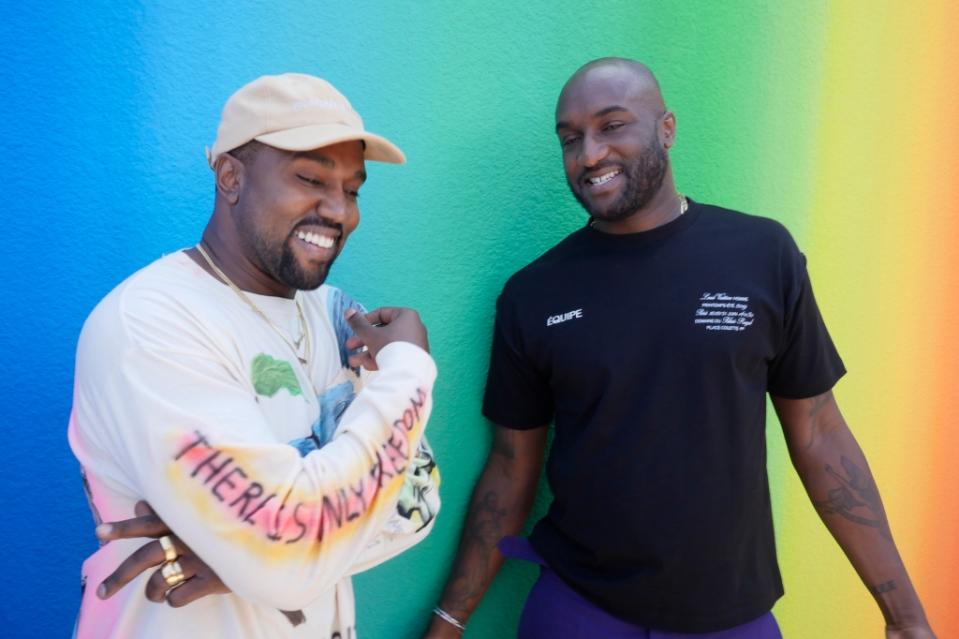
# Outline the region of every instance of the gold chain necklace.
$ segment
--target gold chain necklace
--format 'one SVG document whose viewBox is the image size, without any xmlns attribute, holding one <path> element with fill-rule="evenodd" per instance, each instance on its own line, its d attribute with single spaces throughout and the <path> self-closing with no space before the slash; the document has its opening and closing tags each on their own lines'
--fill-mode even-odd
<svg viewBox="0 0 959 639">
<path fill-rule="evenodd" d="M 292 351 L 302 365 L 308 366 L 308 357 L 311 351 L 311 345 L 308 327 L 298 301 L 293 299 L 302 333 L 299 340 L 290 341 L 276 324 L 220 269 L 199 242 L 195 247 L 214 272 L 259 316 L 265 321 Z M 305 341 L 305 351 L 303 356 L 299 355 L 300 347 Z"/>
</svg>

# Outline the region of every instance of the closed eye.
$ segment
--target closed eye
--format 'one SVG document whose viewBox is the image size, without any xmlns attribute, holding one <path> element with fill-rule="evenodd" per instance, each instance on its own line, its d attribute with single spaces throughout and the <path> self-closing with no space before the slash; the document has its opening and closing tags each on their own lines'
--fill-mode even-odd
<svg viewBox="0 0 959 639">
<path fill-rule="evenodd" d="M 326 184 L 320 180 L 311 177 L 306 175 L 301 174 L 297 174 L 297 177 L 301 180 L 309 184 L 316 186 L 323 186 Z"/>
</svg>

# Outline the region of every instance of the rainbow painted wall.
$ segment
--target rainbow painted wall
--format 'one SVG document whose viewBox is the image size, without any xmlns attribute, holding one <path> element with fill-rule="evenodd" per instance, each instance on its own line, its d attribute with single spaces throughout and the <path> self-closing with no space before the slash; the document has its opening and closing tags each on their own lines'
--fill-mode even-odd
<svg viewBox="0 0 959 639">
<path fill-rule="evenodd" d="M 362 637 L 418 637 L 450 563 L 469 491 L 485 457 L 490 431 L 478 413 L 495 297 L 506 277 L 580 224 L 585 218 L 565 189 L 552 122 L 553 102 L 563 81 L 582 62 L 608 54 L 641 58 L 656 70 L 680 127 L 673 158 L 680 187 L 694 198 L 773 217 L 788 225 L 807 254 L 820 306 L 850 372 L 836 389 L 840 404 L 866 452 L 883 494 L 896 538 L 940 638 L 959 637 L 959 438 L 954 428 L 959 392 L 959 66 L 959 5 L 942 0 L 915 3 L 781 0 L 777 2 L 528 1 L 438 2 L 98 2 L 52 2 L 0 7 L 0 113 L 4 243 L 0 345 L 6 372 L 0 380 L 6 446 L 0 447 L 4 524 L 0 533 L 0 634 L 7 637 L 68 635 L 78 603 L 80 562 L 96 546 L 77 471 L 65 441 L 75 341 L 84 317 L 103 294 L 141 264 L 195 241 L 212 206 L 212 187 L 202 148 L 212 141 L 221 103 L 232 90 L 261 73 L 298 70 L 326 76 L 348 94 L 371 128 L 395 139 L 410 157 L 407 167 L 374 166 L 362 200 L 364 219 L 332 279 L 370 306 L 401 303 L 422 308 L 442 375 L 430 435 L 443 469 L 445 508 L 430 539 L 412 552 L 357 580 Z M 879 612 L 808 504 L 771 419 L 769 455 L 779 544 L 787 595 L 775 609 L 787 638 L 857 639 L 883 636 Z M 533 570 L 509 564 L 472 622 L 468 637 L 510 637 Z"/>
</svg>

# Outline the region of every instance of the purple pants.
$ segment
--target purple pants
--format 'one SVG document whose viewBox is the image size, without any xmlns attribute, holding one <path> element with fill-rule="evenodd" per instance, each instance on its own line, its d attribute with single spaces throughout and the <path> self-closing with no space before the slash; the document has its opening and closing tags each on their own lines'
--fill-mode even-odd
<svg viewBox="0 0 959 639">
<path fill-rule="evenodd" d="M 631 624 L 611 615 L 585 599 L 554 573 L 524 537 L 508 537 L 500 541 L 499 548 L 506 557 L 534 562 L 541 566 L 541 574 L 529 594 L 521 616 L 517 637 L 521 639 L 595 639 L 601 637 L 605 639 L 783 639 L 771 611 L 745 624 L 723 631 L 704 633 L 679 633 L 660 631 Z"/>
</svg>

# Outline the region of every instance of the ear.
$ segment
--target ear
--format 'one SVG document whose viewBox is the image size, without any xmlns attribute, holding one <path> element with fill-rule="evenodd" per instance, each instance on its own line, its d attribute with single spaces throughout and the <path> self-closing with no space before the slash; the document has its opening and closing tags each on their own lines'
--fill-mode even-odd
<svg viewBox="0 0 959 639">
<path fill-rule="evenodd" d="M 674 113 L 668 110 L 662 117 L 659 134 L 660 136 L 660 141 L 665 149 L 668 150 L 672 147 L 675 141 L 676 129 L 676 119 Z"/>
<path fill-rule="evenodd" d="M 222 153 L 217 159 L 215 167 L 215 182 L 217 191 L 230 205 L 235 205 L 238 201 L 244 178 L 245 165 L 236 158 L 227 153 Z"/>
</svg>

